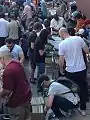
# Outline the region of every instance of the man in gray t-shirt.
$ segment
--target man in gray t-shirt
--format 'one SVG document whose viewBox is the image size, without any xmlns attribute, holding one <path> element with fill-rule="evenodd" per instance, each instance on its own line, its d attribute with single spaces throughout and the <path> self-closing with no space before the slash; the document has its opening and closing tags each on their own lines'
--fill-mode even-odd
<svg viewBox="0 0 90 120">
<path fill-rule="evenodd" d="M 62 84 L 61 84 L 57 82 L 55 82 L 51 83 L 51 85 L 49 87 L 48 96 L 53 96 L 51 95 L 57 96 L 55 95 L 60 96 L 61 96 L 65 98 L 71 102 L 75 105 L 78 103 L 79 99 L 78 95 L 76 94 L 72 94 L 74 93 L 70 92 L 71 90 L 67 87 Z M 68 94 L 63 94 L 66 93 Z"/>
<path fill-rule="evenodd" d="M 60 109 L 64 111 L 64 112 L 68 112 L 69 108 L 70 109 L 76 108 L 75 107 L 78 103 L 79 102 L 79 98 L 77 94 L 74 95 L 69 88 L 57 82 L 51 82 L 48 76 L 46 75 L 42 75 L 39 79 L 39 81 L 42 81 L 42 85 L 45 87 L 49 88 L 48 95 L 47 104 L 46 102 L 45 111 L 46 111 L 50 108 L 52 109 L 56 116 L 57 117 L 59 118 L 62 113 L 61 113 Z"/>
</svg>

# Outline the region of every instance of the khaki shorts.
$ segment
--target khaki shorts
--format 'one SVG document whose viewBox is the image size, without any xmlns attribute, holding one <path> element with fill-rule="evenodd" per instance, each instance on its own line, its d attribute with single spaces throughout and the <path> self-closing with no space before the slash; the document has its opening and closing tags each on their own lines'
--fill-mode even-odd
<svg viewBox="0 0 90 120">
<path fill-rule="evenodd" d="M 27 120 L 30 116 L 30 103 L 28 102 L 19 107 L 13 108 L 8 107 L 8 112 L 10 116 L 10 120 Z"/>
</svg>

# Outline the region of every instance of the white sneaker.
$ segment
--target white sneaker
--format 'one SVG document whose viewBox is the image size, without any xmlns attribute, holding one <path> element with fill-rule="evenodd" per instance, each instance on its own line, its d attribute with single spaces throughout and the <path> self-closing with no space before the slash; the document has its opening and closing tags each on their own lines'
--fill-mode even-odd
<svg viewBox="0 0 90 120">
<path fill-rule="evenodd" d="M 80 107 L 78 110 L 82 116 L 86 116 L 86 114 L 85 110 L 81 110 Z"/>
</svg>

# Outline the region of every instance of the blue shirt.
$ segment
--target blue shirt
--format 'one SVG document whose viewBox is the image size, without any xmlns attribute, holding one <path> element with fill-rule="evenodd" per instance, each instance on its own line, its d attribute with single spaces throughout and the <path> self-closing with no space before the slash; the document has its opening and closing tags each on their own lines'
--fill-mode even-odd
<svg viewBox="0 0 90 120">
<path fill-rule="evenodd" d="M 19 60 L 21 54 L 23 54 L 22 48 L 18 45 L 15 44 L 11 52 L 13 59 L 18 60 Z M 0 50 L 1 51 L 9 50 L 9 48 L 5 45 L 1 47 Z"/>
</svg>

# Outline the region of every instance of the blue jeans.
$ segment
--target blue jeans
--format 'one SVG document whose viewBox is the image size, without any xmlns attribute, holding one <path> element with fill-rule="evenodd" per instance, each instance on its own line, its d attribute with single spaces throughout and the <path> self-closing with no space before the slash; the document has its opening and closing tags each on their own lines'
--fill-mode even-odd
<svg viewBox="0 0 90 120">
<path fill-rule="evenodd" d="M 35 64 L 37 65 L 37 79 L 41 74 L 45 73 L 45 63 L 39 63 Z"/>
<path fill-rule="evenodd" d="M 35 64 L 37 65 L 37 76 L 38 84 L 37 85 L 38 89 L 41 89 L 41 83 L 38 79 L 40 76 L 41 75 L 44 73 L 45 73 L 45 63 L 39 63 Z"/>
</svg>

